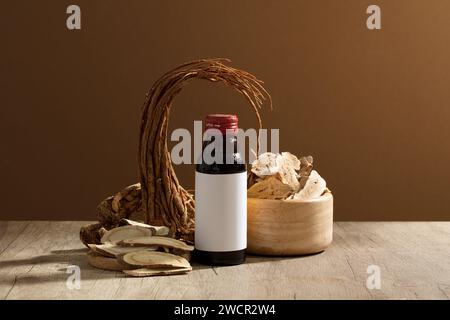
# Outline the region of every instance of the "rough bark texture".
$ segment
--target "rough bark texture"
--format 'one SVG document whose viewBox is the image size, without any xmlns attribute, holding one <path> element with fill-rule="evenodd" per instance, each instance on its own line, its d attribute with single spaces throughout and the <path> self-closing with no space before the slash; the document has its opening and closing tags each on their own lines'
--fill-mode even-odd
<svg viewBox="0 0 450 320">
<path fill-rule="evenodd" d="M 97 207 L 97 215 L 99 223 L 108 230 L 116 227 L 120 225 L 122 219 L 128 219 L 132 214 L 141 212 L 141 186 L 138 182 L 137 184 L 131 185 L 120 191 L 114 195 L 107 198 L 100 203 Z"/>
<path fill-rule="evenodd" d="M 167 144 L 168 126 L 169 115 L 173 100 L 178 93 L 193 79 L 201 79 L 213 82 L 219 82 L 231 87 L 244 96 L 255 112 L 261 129 L 261 119 L 259 113 L 263 100 L 271 98 L 262 85 L 261 81 L 249 73 L 225 65 L 226 59 L 208 59 L 187 63 L 176 68 L 162 76 L 153 86 L 148 93 L 142 111 L 139 146 L 140 181 L 142 190 L 142 201 L 145 217 L 145 222 L 151 224 L 162 224 L 170 227 L 177 237 L 192 238 L 194 230 L 194 218 L 195 206 L 193 196 L 180 185 L 173 168 Z"/>
<path fill-rule="evenodd" d="M 102 230 L 102 226 L 99 222 L 94 224 L 86 225 L 81 227 L 79 235 L 81 240 L 83 244 L 87 246 L 90 244 L 100 244 L 102 235 L 101 230 Z"/>
</svg>

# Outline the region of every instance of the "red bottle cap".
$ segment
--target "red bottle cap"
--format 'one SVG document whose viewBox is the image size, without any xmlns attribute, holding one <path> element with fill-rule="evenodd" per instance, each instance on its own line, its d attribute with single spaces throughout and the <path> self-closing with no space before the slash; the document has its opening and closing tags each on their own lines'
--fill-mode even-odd
<svg viewBox="0 0 450 320">
<path fill-rule="evenodd" d="M 233 133 L 237 132 L 238 128 L 238 118 L 236 115 L 226 114 L 211 114 L 206 117 L 205 122 L 205 129 L 207 130 L 213 128 L 220 130 L 224 135 L 229 129 Z"/>
</svg>

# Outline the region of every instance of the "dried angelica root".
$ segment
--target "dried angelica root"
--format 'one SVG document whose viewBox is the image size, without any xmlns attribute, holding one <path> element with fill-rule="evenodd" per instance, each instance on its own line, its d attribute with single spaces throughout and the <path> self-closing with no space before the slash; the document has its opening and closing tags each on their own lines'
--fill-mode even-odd
<svg viewBox="0 0 450 320">
<path fill-rule="evenodd" d="M 253 186 L 257 181 L 258 180 L 258 176 L 254 173 L 250 171 L 247 176 L 247 188 L 249 188 Z"/>
<path fill-rule="evenodd" d="M 173 248 L 169 250 L 169 253 L 179 256 L 183 257 L 184 258 L 188 261 L 191 261 L 192 257 L 192 251 L 187 251 L 180 249 Z"/>
<path fill-rule="evenodd" d="M 308 200 L 315 199 L 330 191 L 326 186 L 326 181 L 313 168 L 313 157 L 309 156 L 298 158 L 294 155 L 288 152 L 282 152 L 281 154 L 269 153 L 265 153 L 261 155 L 252 163 L 251 174 L 247 179 L 252 182 L 247 191 L 248 198 L 280 200 Z"/>
<path fill-rule="evenodd" d="M 81 227 L 80 232 L 80 239 L 84 245 L 88 246 L 88 244 L 100 244 L 101 242 L 101 238 L 105 230 L 100 223 L 94 223 L 96 224 L 92 224 Z"/>
<path fill-rule="evenodd" d="M 245 98 L 254 111 L 261 129 L 262 124 L 259 112 L 265 99 L 268 100 L 272 109 L 271 97 L 257 78 L 248 72 L 230 67 L 225 64 L 231 61 L 224 59 L 203 59 L 184 64 L 170 71 L 157 80 L 147 94 L 142 110 L 138 153 L 139 159 L 140 183 L 129 186 L 114 195 L 103 200 L 97 207 L 97 215 L 100 226 L 108 230 L 123 225 L 124 219 L 129 219 L 132 214 L 143 214 L 147 224 L 158 226 L 166 226 L 170 228 L 170 236 L 181 238 L 186 241 L 192 241 L 194 237 L 194 221 L 195 203 L 192 195 L 180 185 L 172 165 L 167 143 L 169 114 L 172 103 L 177 94 L 193 79 L 200 79 L 224 84 L 231 87 Z M 81 230 L 83 243 L 100 244 L 100 237 L 90 228 Z M 157 235 L 166 235 L 167 231 L 163 230 Z"/>
<path fill-rule="evenodd" d="M 292 195 L 293 191 L 291 186 L 282 182 L 279 173 L 275 175 L 269 176 L 263 179 L 261 179 L 256 183 L 251 186 L 247 191 L 247 195 L 249 198 L 270 199 L 278 199 L 280 200 L 285 199 Z"/>
<path fill-rule="evenodd" d="M 312 170 L 306 183 L 303 189 L 302 189 L 297 193 L 293 196 L 293 199 L 298 200 L 305 200 L 314 199 L 320 197 L 327 189 L 326 185 L 326 181 L 319 175 L 317 171 Z"/>
<path fill-rule="evenodd" d="M 131 252 L 145 250 L 153 251 L 157 249 L 159 247 L 148 247 L 144 248 L 140 247 L 125 247 L 119 246 L 111 243 L 107 243 L 105 244 L 101 244 L 99 245 L 95 244 L 91 244 L 88 246 L 91 250 L 93 252 L 106 257 L 115 258 L 121 254 L 125 254 Z"/>
<path fill-rule="evenodd" d="M 192 270 L 192 269 L 193 268 L 190 267 L 186 268 L 143 268 L 128 270 L 123 270 L 124 273 L 131 276 L 136 277 L 147 277 L 152 276 L 171 275 L 175 275 L 184 274 Z"/>
<path fill-rule="evenodd" d="M 252 163 L 251 172 L 255 174 L 255 175 L 259 177 L 270 176 L 275 174 L 279 172 L 280 168 L 280 161 L 281 155 L 276 153 L 267 152 L 258 156 L 258 158 Z"/>
<path fill-rule="evenodd" d="M 143 250 L 139 251 L 136 251 L 117 256 L 117 258 L 120 262 L 126 266 L 133 267 L 166 268 L 191 268 L 190 264 L 185 258 L 175 255 L 169 253 L 150 251 Z"/>
<path fill-rule="evenodd" d="M 129 239 L 118 242 L 118 245 L 122 246 L 141 247 L 159 247 L 171 249 L 176 249 L 186 251 L 193 251 L 194 247 L 185 243 L 185 242 L 171 238 L 165 237 L 155 236 L 150 237 L 142 237 Z"/>
<path fill-rule="evenodd" d="M 117 259 L 103 256 L 98 254 L 94 252 L 88 252 L 87 255 L 87 259 L 89 264 L 94 267 L 99 269 L 113 271 L 123 271 L 123 270 L 132 268 L 131 266 L 127 266 L 122 264 Z"/>
<path fill-rule="evenodd" d="M 300 170 L 299 172 L 300 176 L 299 181 L 300 185 L 300 189 L 303 189 L 310 175 L 313 168 L 313 157 L 311 156 L 307 156 L 305 157 L 301 157 L 300 160 Z"/>
<path fill-rule="evenodd" d="M 164 226 L 153 226 L 143 223 L 135 221 L 128 219 L 122 219 L 119 224 L 121 226 L 134 226 L 146 228 L 151 229 L 153 233 L 153 235 L 162 236 L 169 236 L 170 230 L 168 227 Z"/>
<path fill-rule="evenodd" d="M 97 215 L 99 223 L 108 230 L 119 226 L 122 219 L 128 219 L 133 214 L 141 211 L 141 187 L 139 183 L 129 186 L 114 195 L 107 198 L 100 203 L 97 208 Z"/>
</svg>

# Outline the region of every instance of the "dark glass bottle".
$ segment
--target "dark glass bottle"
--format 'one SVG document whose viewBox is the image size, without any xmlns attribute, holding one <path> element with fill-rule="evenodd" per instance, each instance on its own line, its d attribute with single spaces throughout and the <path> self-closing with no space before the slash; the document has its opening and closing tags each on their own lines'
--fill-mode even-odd
<svg viewBox="0 0 450 320">
<path fill-rule="evenodd" d="M 243 263 L 245 259 L 245 252 L 247 244 L 247 177 L 246 166 L 237 150 L 237 128 L 238 120 L 235 115 L 214 114 L 206 117 L 205 129 L 217 129 L 216 133 L 220 132 L 222 139 L 222 148 L 220 148 L 220 141 L 215 141 L 214 135 L 211 140 L 203 142 L 203 151 L 214 142 L 216 147 L 210 154 L 214 157 L 215 161 L 207 160 L 207 153 L 203 152 L 201 164 L 196 165 L 195 188 L 196 209 L 195 218 L 195 248 L 194 257 L 198 262 L 209 265 L 231 265 Z"/>
</svg>

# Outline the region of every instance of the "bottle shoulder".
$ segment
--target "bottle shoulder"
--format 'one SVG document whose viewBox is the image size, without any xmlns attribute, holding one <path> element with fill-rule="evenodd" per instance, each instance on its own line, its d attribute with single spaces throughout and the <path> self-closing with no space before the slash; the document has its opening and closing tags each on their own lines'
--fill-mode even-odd
<svg viewBox="0 0 450 320">
<path fill-rule="evenodd" d="M 246 166 L 244 163 L 226 164 L 207 164 L 203 163 L 201 164 L 197 164 L 196 167 L 196 171 L 200 173 L 211 174 L 229 174 L 246 172 L 247 170 Z"/>
</svg>

